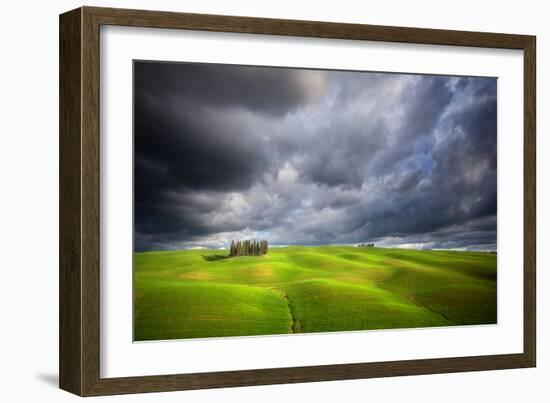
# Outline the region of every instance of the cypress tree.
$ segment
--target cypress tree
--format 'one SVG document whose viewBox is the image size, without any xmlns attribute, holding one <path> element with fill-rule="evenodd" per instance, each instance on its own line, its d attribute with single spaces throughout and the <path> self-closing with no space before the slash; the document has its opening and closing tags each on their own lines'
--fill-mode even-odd
<svg viewBox="0 0 550 403">
<path fill-rule="evenodd" d="M 268 241 L 266 240 L 247 239 L 242 241 L 236 241 L 232 240 L 229 250 L 229 256 L 233 257 L 238 256 L 259 256 L 264 255 L 268 253 Z"/>
</svg>

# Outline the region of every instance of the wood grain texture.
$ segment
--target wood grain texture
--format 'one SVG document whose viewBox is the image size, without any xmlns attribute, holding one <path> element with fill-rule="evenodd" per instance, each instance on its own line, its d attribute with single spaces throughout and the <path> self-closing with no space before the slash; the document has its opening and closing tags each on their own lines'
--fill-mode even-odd
<svg viewBox="0 0 550 403">
<path fill-rule="evenodd" d="M 99 106 L 99 26 L 90 15 L 88 9 L 82 8 L 82 101 L 84 106 L 82 110 L 82 232 L 82 279 L 83 283 L 82 294 L 82 338 L 83 348 L 82 389 L 86 395 L 92 390 L 97 381 L 100 371 L 100 357 L 99 353 L 100 333 L 100 213 L 100 161 Z"/>
<path fill-rule="evenodd" d="M 536 366 L 536 41 L 535 37 L 530 37 L 524 49 L 524 353 L 531 366 Z"/>
<path fill-rule="evenodd" d="M 89 7 L 85 8 L 102 24 L 109 25 L 117 25 L 211 31 L 278 35 L 341 39 L 449 45 L 498 48 L 523 49 L 529 36 L 521 35 L 446 30 L 355 24 L 347 24 L 327 22 L 228 16 L 170 12 Z"/>
<path fill-rule="evenodd" d="M 60 65 L 59 78 L 60 112 L 59 119 L 60 143 L 59 164 L 60 168 L 59 221 L 60 228 L 59 251 L 60 270 L 59 275 L 59 331 L 60 335 L 59 346 L 59 380 L 61 388 L 76 394 L 81 394 L 82 358 L 81 353 L 83 349 L 81 337 L 82 333 L 81 288 L 82 283 L 81 258 L 81 179 L 80 170 L 81 148 L 81 37 L 81 10 L 78 9 L 60 16 L 60 46 L 59 59 Z"/>
<path fill-rule="evenodd" d="M 334 380 L 531 367 L 536 364 L 535 277 L 536 233 L 535 229 L 536 181 L 535 163 L 536 61 L 535 40 L 533 36 L 364 25 L 164 12 L 84 7 L 64 14 L 60 19 L 60 387 L 73 393 L 84 396 L 238 386 Z M 516 354 L 334 365 L 121 378 L 100 378 L 100 310 L 99 301 L 100 279 L 99 255 L 100 242 L 99 223 L 100 211 L 99 58 L 99 30 L 101 25 L 114 25 L 295 36 L 476 47 L 520 49 L 524 51 L 524 324 L 524 353 Z"/>
</svg>

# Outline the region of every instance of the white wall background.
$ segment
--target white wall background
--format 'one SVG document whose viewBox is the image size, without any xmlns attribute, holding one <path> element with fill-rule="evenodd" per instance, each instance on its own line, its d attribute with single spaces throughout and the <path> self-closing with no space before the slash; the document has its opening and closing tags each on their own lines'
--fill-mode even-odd
<svg viewBox="0 0 550 403">
<path fill-rule="evenodd" d="M 57 389 L 58 337 L 58 14 L 81 5 L 80 1 L 60 0 L 54 2 L 22 1 L 4 2 L 2 9 L 0 79 L 0 248 L 2 255 L 0 262 L 0 358 L 1 400 L 8 402 L 28 401 L 57 402 L 77 401 L 76 397 Z M 550 130 L 550 116 L 544 112 L 550 108 L 550 83 L 545 71 L 550 71 L 550 27 L 545 2 L 533 0 L 508 2 L 464 0 L 457 2 L 390 0 L 381 2 L 341 0 L 331 2 L 288 0 L 265 1 L 227 0 L 223 2 L 211 0 L 126 0 L 122 1 L 89 1 L 88 5 L 315 20 L 534 34 L 538 41 L 538 137 L 538 369 L 438 375 L 210 390 L 157 394 L 105 397 L 100 400 L 112 402 L 153 402 L 161 398 L 165 401 L 230 402 L 332 401 L 337 400 L 355 401 L 462 402 L 466 401 L 547 402 L 550 396 L 547 381 L 550 371 L 550 319 L 546 307 L 550 306 L 550 277 L 547 270 L 550 265 L 550 254 L 545 247 L 550 240 L 550 214 L 541 207 L 550 204 L 550 186 L 546 173 L 550 171 L 550 140 L 544 134 Z"/>
</svg>

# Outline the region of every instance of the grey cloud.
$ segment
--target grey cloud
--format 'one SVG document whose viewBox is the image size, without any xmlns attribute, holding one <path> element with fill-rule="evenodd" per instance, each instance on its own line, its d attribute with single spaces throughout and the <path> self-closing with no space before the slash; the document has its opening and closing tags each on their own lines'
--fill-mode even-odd
<svg viewBox="0 0 550 403">
<path fill-rule="evenodd" d="M 251 66 L 244 66 L 213 64 L 144 62 L 136 61 L 134 67 L 136 92 L 139 97 L 147 95 L 162 98 L 162 101 L 184 99 L 213 107 L 242 108 L 278 116 L 283 115 L 304 104 L 313 102 L 324 93 L 326 72 L 320 71 L 303 72 L 305 70 L 280 68 L 259 68 Z"/>
<path fill-rule="evenodd" d="M 224 247 L 233 238 L 259 236 L 269 239 L 272 244 L 328 244 L 376 241 L 385 245 L 414 245 L 431 248 L 493 249 L 496 245 L 496 79 L 328 71 L 193 64 L 178 65 L 137 62 L 135 97 L 135 200 L 136 250 L 166 249 L 192 247 Z"/>
</svg>

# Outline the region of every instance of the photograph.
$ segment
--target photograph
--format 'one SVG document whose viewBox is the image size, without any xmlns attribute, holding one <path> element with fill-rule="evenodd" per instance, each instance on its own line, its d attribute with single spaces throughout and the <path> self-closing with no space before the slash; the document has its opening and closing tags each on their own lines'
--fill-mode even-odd
<svg viewBox="0 0 550 403">
<path fill-rule="evenodd" d="M 133 273 L 133 334 L 135 342 L 187 339 L 488 325 L 497 325 L 497 78 L 407 73 L 144 60 L 133 60 Z"/>
</svg>

